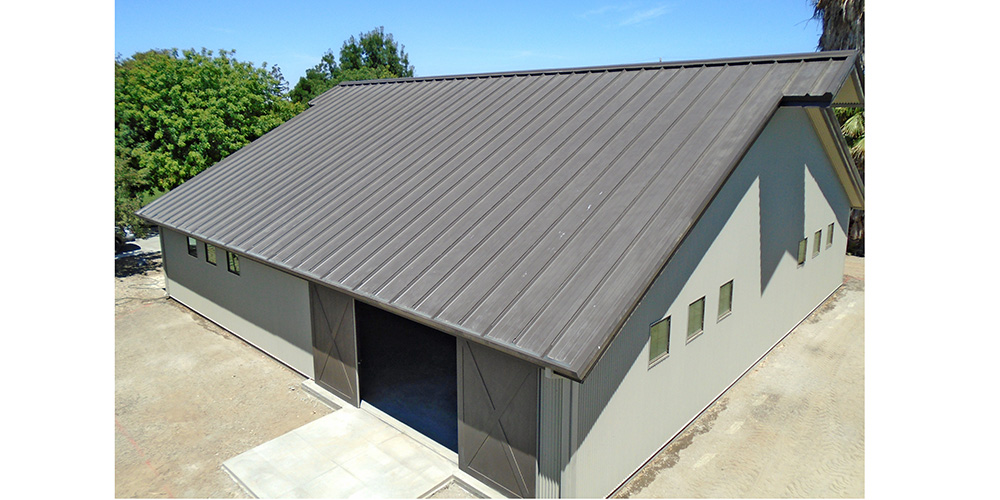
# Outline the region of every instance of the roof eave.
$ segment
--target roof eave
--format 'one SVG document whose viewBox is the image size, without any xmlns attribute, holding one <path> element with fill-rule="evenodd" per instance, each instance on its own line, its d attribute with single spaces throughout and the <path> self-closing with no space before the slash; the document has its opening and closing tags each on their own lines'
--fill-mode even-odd
<svg viewBox="0 0 1000 500">
<path fill-rule="evenodd" d="M 863 77 L 858 68 L 856 63 L 842 85 L 840 90 L 832 101 L 831 105 L 835 107 L 848 107 L 863 108 L 865 105 L 865 97 L 864 92 Z"/>
<path fill-rule="evenodd" d="M 289 267 L 282 266 L 239 249 L 200 234 L 193 233 L 138 213 L 136 215 L 146 221 L 166 229 L 201 240 L 222 250 L 238 253 L 241 257 L 292 275 L 299 278 L 331 289 L 372 306 L 457 337 L 495 349 L 577 382 L 582 382 L 583 378 L 578 371 L 563 363 L 539 355 L 535 356 L 507 344 L 471 332 L 457 325 L 425 317 L 413 311 L 393 306 L 377 299 L 322 280 L 315 276 L 307 275 Z"/>
</svg>

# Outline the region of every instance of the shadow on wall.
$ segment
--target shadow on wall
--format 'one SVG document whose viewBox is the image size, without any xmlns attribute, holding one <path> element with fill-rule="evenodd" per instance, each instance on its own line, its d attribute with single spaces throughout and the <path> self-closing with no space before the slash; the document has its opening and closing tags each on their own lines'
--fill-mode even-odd
<svg viewBox="0 0 1000 500">
<path fill-rule="evenodd" d="M 679 244 L 670 261 L 671 275 L 660 277 L 659 289 L 643 298 L 643 302 L 651 300 L 652 307 L 636 309 L 635 314 L 629 321 L 644 325 L 652 323 L 662 318 L 652 316 L 652 311 L 665 311 L 677 298 L 680 292 L 717 238 L 744 197 L 756 192 L 754 185 L 757 179 L 752 169 L 741 169 L 734 172 L 724 187 L 725 195 L 716 197 L 700 217 L 695 227 Z M 579 440 L 583 441 L 591 430 L 612 396 L 647 344 L 648 332 L 634 328 L 629 330 L 623 329 L 595 368 L 593 374 L 601 374 L 587 378 L 580 397 L 586 399 L 580 403 Z M 798 249 L 775 245 L 768 250 L 778 253 L 772 260 L 780 262 L 781 253 Z M 789 213 L 784 215 L 802 220 L 804 215 Z M 773 188 L 791 190 L 790 184 Z"/>
<path fill-rule="evenodd" d="M 760 176 L 760 295 L 764 294 L 782 259 L 787 253 L 793 260 L 798 258 L 798 243 L 804 236 L 805 217 L 804 168 L 800 167 L 801 163 L 792 163 L 788 164 L 778 162 L 770 168 L 761 169 Z"/>
<path fill-rule="evenodd" d="M 799 240 L 813 233 L 805 228 L 806 184 L 817 185 L 831 206 L 840 206 L 847 196 L 829 163 L 815 156 L 823 148 L 815 136 L 803 133 L 803 122 L 812 131 L 803 113 L 800 119 L 773 120 L 744 159 L 746 168 L 737 168 L 697 222 L 697 226 L 682 240 L 670 261 L 670 275 L 662 277 L 655 294 L 648 294 L 642 301 L 650 301 L 652 307 L 636 309 L 636 316 L 629 320 L 641 324 L 651 324 L 661 317 L 652 317 L 653 311 L 664 311 L 673 303 L 727 223 L 741 201 L 749 195 L 759 199 L 759 292 L 762 297 L 784 258 L 797 259 Z M 622 331 L 628 337 L 616 338 L 593 372 L 603 372 L 598 376 L 589 378 L 581 392 L 589 401 L 580 405 L 580 440 L 586 438 L 614 393 L 647 344 L 648 333 L 634 327 L 631 332 Z M 848 213 L 835 216 L 841 235 L 845 231 Z"/>
</svg>

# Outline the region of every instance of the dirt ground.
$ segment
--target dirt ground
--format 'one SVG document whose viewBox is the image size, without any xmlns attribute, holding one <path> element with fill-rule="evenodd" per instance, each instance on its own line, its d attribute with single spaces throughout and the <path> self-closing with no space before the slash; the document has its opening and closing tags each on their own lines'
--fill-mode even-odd
<svg viewBox="0 0 1000 500">
<path fill-rule="evenodd" d="M 196 497 L 201 498 L 247 498 L 247 494 L 221 469 L 221 462 L 329 413 L 330 409 L 301 389 L 302 376 L 166 297 L 164 277 L 158 256 L 141 261 L 116 262 L 115 295 L 115 497 L 148 498 Z"/>
</svg>

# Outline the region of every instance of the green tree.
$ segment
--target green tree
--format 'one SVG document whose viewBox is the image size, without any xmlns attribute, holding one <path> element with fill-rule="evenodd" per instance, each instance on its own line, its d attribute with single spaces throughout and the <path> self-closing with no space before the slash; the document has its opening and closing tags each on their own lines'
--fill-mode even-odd
<svg viewBox="0 0 1000 500">
<path fill-rule="evenodd" d="M 142 52 L 125 59 L 118 56 L 115 62 L 115 137 L 116 224 L 135 222 L 127 216 L 142 197 L 153 192 L 172 189 L 300 112 L 305 106 L 290 101 L 284 94 L 287 87 L 277 66 L 267 69 L 266 62 L 260 67 L 234 59 L 232 51 L 220 51 L 217 56 L 207 49 L 178 51 L 174 49 Z"/>
<path fill-rule="evenodd" d="M 822 22 L 823 31 L 818 42 L 818 50 L 837 50 L 858 49 L 861 71 L 864 72 L 864 0 L 814 0 L 814 18 Z M 863 180 L 864 176 L 864 110 L 860 108 L 844 108 L 835 110 L 845 137 Z M 848 232 L 848 251 L 860 255 L 864 255 L 864 210 L 852 210 Z"/>
<path fill-rule="evenodd" d="M 148 187 L 145 181 L 145 172 L 130 168 L 122 157 L 115 155 L 115 216 L 116 226 L 122 227 L 131 226 L 138 236 L 145 236 L 145 227 L 135 213 L 142 205 L 142 194 Z"/>
<path fill-rule="evenodd" d="M 841 125 L 841 129 L 846 141 L 850 148 L 851 154 L 862 178 L 864 180 L 865 154 L 865 117 L 863 109 L 859 108 L 836 108 L 835 112 Z"/>
<path fill-rule="evenodd" d="M 336 55 L 329 49 L 321 59 L 320 63 L 306 71 L 306 75 L 300 78 L 298 82 L 293 89 L 289 92 L 289 96 L 293 102 L 303 103 L 324 92 L 338 83 L 337 79 L 340 74 L 340 68 L 338 65 Z"/>
<path fill-rule="evenodd" d="M 391 34 L 386 34 L 383 27 L 379 27 L 367 33 L 360 34 L 358 39 L 352 36 L 341 46 L 339 65 L 333 50 L 328 50 L 317 65 L 306 71 L 306 75 L 302 77 L 288 95 L 294 102 L 303 103 L 308 101 L 344 81 L 354 81 L 385 78 L 412 77 L 415 69 L 409 62 L 403 46 L 396 43 Z"/>
<path fill-rule="evenodd" d="M 375 69 L 384 68 L 397 77 L 413 77 L 414 67 L 409 64 L 408 57 L 404 50 L 404 46 L 396 43 L 392 35 L 384 33 L 384 28 L 380 26 L 367 33 L 360 34 L 358 40 L 352 36 L 343 44 L 340 54 L 340 60 L 341 68 L 345 70 L 365 68 L 365 67 Z"/>
</svg>

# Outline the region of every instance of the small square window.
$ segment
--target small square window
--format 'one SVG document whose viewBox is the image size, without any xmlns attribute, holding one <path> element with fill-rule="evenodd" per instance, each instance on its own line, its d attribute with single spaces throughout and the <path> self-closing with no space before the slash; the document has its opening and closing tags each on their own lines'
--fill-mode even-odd
<svg viewBox="0 0 1000 500">
<path fill-rule="evenodd" d="M 229 271 L 237 275 L 241 274 L 240 273 L 239 260 L 239 256 L 231 252 L 227 251 L 227 266 Z"/>
<path fill-rule="evenodd" d="M 834 224 L 832 223 L 830 224 L 829 224 L 827 228 L 827 232 L 826 247 L 829 248 L 831 247 L 833 243 L 833 239 L 834 235 L 833 236 Z"/>
<path fill-rule="evenodd" d="M 189 255 L 194 256 L 192 257 L 197 257 L 197 240 L 192 237 L 187 237 L 187 248 Z"/>
<path fill-rule="evenodd" d="M 721 286 L 719 292 L 718 317 L 719 320 L 727 316 L 731 313 L 732 309 L 733 285 L 733 281 L 731 280 Z"/>
<path fill-rule="evenodd" d="M 216 265 L 216 246 L 206 243 L 205 245 L 206 251 L 206 261 L 212 265 Z"/>
<path fill-rule="evenodd" d="M 659 321 L 654 323 L 650 327 L 650 348 L 649 361 L 652 363 L 669 354 L 670 317 L 669 316 Z"/>
<path fill-rule="evenodd" d="M 703 332 L 704 322 L 705 297 L 702 297 L 689 305 L 689 310 L 687 334 L 687 340 L 689 341 L 698 335 Z"/>
<path fill-rule="evenodd" d="M 820 253 L 821 245 L 822 234 L 822 230 L 820 230 L 815 232 L 814 239 L 814 243 L 813 248 L 812 257 L 816 257 Z"/>
<path fill-rule="evenodd" d="M 801 267 L 805 262 L 806 258 L 807 244 L 807 239 L 805 238 L 799 242 L 798 248 L 797 263 Z"/>
</svg>

